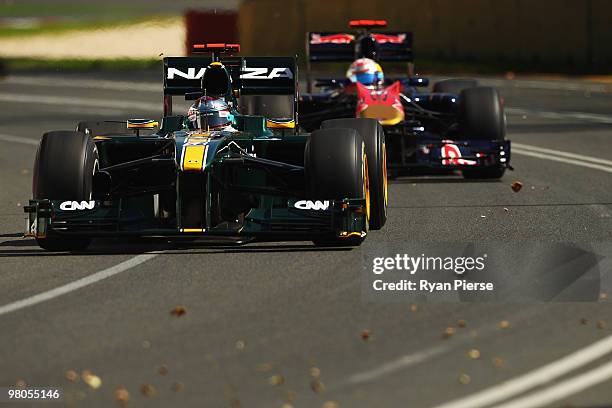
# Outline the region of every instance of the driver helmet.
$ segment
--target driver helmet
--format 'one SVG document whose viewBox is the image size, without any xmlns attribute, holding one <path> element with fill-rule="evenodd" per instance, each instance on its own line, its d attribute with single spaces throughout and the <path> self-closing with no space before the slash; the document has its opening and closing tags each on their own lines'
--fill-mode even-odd
<svg viewBox="0 0 612 408">
<path fill-rule="evenodd" d="M 376 62 L 368 58 L 361 58 L 354 61 L 350 66 L 347 72 L 346 76 L 353 84 L 358 82 L 364 85 L 369 86 L 381 84 L 384 80 L 384 74 L 380 65 Z"/>
<path fill-rule="evenodd" d="M 221 98 L 214 98 L 207 96 L 203 96 L 196 101 L 189 109 L 187 118 L 190 129 L 194 130 L 198 129 L 205 130 L 212 130 L 224 128 L 232 124 L 233 118 L 228 104 Z"/>
</svg>

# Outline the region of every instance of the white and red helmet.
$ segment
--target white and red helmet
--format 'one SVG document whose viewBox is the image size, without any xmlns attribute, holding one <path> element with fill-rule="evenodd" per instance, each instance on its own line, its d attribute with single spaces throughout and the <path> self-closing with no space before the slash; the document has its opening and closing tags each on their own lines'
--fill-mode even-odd
<svg viewBox="0 0 612 408">
<path fill-rule="evenodd" d="M 354 61 L 349 68 L 346 75 L 349 80 L 354 83 L 358 82 L 364 85 L 368 86 L 382 84 L 384 81 L 384 74 L 380 65 L 372 59 L 366 58 L 361 58 Z"/>
</svg>

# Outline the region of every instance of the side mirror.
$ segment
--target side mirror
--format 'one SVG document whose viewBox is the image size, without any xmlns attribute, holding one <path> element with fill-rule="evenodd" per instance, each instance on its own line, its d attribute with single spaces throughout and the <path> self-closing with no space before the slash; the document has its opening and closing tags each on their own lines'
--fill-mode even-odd
<svg viewBox="0 0 612 408">
<path fill-rule="evenodd" d="M 427 78 L 422 77 L 418 76 L 413 76 L 408 78 L 409 82 L 409 85 L 415 87 L 425 87 L 429 86 L 429 79 Z"/>
</svg>

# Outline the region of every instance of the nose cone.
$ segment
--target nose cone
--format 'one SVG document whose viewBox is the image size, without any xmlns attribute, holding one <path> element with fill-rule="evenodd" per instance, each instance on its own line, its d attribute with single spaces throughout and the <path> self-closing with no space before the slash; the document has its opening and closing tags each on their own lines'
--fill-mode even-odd
<svg viewBox="0 0 612 408">
<path fill-rule="evenodd" d="M 230 85 L 230 79 L 228 71 L 222 65 L 212 65 L 207 67 L 202 78 L 202 88 L 205 90 L 207 95 L 218 97 L 224 96 L 229 92 L 231 92 Z"/>
<path fill-rule="evenodd" d="M 395 125 L 404 120 L 405 116 L 403 106 L 399 98 L 400 90 L 400 83 L 396 82 L 392 85 L 383 89 L 371 89 L 367 88 L 361 84 L 357 82 L 358 100 L 356 116 L 359 117 L 377 119 L 383 125 Z"/>
</svg>

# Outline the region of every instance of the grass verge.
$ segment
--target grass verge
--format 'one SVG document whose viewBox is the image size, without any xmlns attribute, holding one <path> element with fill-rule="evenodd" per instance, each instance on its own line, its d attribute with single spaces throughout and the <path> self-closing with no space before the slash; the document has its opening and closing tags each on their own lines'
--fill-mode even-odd
<svg viewBox="0 0 612 408">
<path fill-rule="evenodd" d="M 36 36 L 41 35 L 50 35 L 61 34 L 67 32 L 105 30 L 130 26 L 139 24 L 162 25 L 171 23 L 181 19 L 179 16 L 151 16 L 131 17 L 127 14 L 120 17 L 90 17 L 75 19 L 71 18 L 48 21 L 39 25 L 35 24 L 31 26 L 20 27 L 0 26 L 0 38 L 19 38 Z"/>
</svg>

